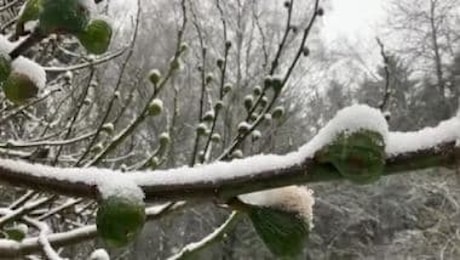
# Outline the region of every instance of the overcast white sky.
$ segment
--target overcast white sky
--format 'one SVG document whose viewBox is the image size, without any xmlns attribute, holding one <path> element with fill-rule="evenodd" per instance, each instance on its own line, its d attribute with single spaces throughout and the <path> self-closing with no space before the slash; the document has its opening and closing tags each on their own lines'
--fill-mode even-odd
<svg viewBox="0 0 460 260">
<path fill-rule="evenodd" d="M 351 40 L 369 37 L 375 38 L 376 34 L 378 31 L 378 24 L 382 22 L 385 18 L 385 14 L 383 6 L 383 0 L 326 0 L 331 3 L 332 9 L 324 17 L 324 25 L 323 32 L 328 42 L 336 40 L 341 37 L 346 37 L 351 39 Z"/>
</svg>

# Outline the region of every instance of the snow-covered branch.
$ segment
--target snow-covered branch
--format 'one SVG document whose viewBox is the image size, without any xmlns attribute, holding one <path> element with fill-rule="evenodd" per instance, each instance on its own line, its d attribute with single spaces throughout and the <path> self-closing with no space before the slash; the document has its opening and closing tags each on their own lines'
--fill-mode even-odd
<svg viewBox="0 0 460 260">
<path fill-rule="evenodd" d="M 244 159 L 198 166 L 193 168 L 185 167 L 167 170 L 123 173 L 106 169 L 88 168 L 60 168 L 0 158 L 0 181 L 16 186 L 20 186 L 67 195 L 98 199 L 101 191 L 113 189 L 127 191 L 136 186 L 141 188 L 147 201 L 199 199 L 215 199 L 226 200 L 237 195 L 265 189 L 295 184 L 343 179 L 344 178 L 333 165 L 318 161 L 314 153 L 332 142 L 337 135 L 345 131 L 351 133 L 364 129 L 380 133 L 383 137 L 385 144 L 385 167 L 383 175 L 433 167 L 454 167 L 459 163 L 460 149 L 456 144 L 460 138 L 460 117 L 455 117 L 441 123 L 436 127 L 428 128 L 415 132 L 388 132 L 388 126 L 380 111 L 361 105 L 356 105 L 343 110 L 321 130 L 317 136 L 298 150 L 285 155 L 259 155 Z"/>
</svg>

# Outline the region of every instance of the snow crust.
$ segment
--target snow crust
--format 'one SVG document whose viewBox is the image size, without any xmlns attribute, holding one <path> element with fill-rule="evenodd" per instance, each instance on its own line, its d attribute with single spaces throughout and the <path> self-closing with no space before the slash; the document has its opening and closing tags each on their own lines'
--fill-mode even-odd
<svg viewBox="0 0 460 260">
<path fill-rule="evenodd" d="M 300 148 L 298 152 L 301 158 L 309 158 L 313 157 L 315 152 L 319 150 L 334 140 L 337 135 L 345 131 L 349 134 L 365 129 L 377 132 L 381 134 L 386 145 L 388 142 L 388 135 L 389 131 L 387 122 L 379 109 L 372 108 L 366 105 L 353 105 L 339 111 L 333 119 L 326 124 L 312 140 Z"/>
<path fill-rule="evenodd" d="M 458 114 L 456 117 L 442 122 L 435 127 L 428 127 L 415 132 L 391 132 L 389 136 L 389 141 L 386 147 L 386 155 L 395 155 L 407 152 L 411 152 L 424 149 L 430 148 L 442 143 L 457 141 L 457 146 L 460 139 L 460 117 Z"/>
<path fill-rule="evenodd" d="M 15 45 L 15 44 L 9 41 L 5 35 L 0 34 L 0 52 L 7 53 L 11 52 L 14 49 Z"/>
<path fill-rule="evenodd" d="M 22 56 L 17 57 L 12 63 L 12 70 L 15 72 L 26 75 L 32 80 L 39 89 L 43 89 L 45 87 L 46 83 L 46 73 L 42 66 L 41 66 L 35 62 Z"/>
<path fill-rule="evenodd" d="M 441 123 L 436 128 L 426 128 L 416 132 L 405 133 L 397 132 L 389 133 L 387 123 L 382 114 L 379 110 L 363 105 L 355 105 L 342 110 L 309 142 L 295 151 L 285 155 L 258 155 L 242 159 L 236 159 L 230 162 L 216 162 L 206 165 L 199 165 L 193 168 L 187 167 L 176 168 L 167 170 L 145 171 L 132 172 L 125 174 L 119 171 L 112 171 L 107 169 L 87 168 L 73 168 L 63 169 L 6 159 L 0 159 L 0 166 L 40 177 L 45 177 L 72 182 L 81 182 L 91 185 L 97 185 L 105 198 L 114 195 L 126 197 L 140 202 L 143 198 L 143 192 L 138 186 L 190 184 L 200 182 L 214 183 L 220 180 L 245 176 L 256 178 L 255 173 L 287 168 L 303 162 L 307 159 L 313 157 L 316 151 L 333 141 L 337 134 L 344 131 L 351 133 L 364 129 L 375 131 L 383 136 L 386 147 L 387 156 L 392 156 L 406 152 L 416 152 L 417 150 L 429 148 L 445 142 L 460 140 L 460 115 Z M 253 198 L 255 203 L 269 203 L 282 204 L 277 202 L 279 190 L 266 191 L 250 195 L 246 198 Z"/>
<path fill-rule="evenodd" d="M 89 260 L 110 260 L 110 256 L 109 255 L 105 249 L 95 249 L 90 256 Z"/>
<path fill-rule="evenodd" d="M 68 181 L 74 183 L 84 183 L 88 185 L 97 185 L 103 199 L 113 196 L 122 197 L 134 202 L 143 202 L 144 196 L 143 192 L 127 175 L 117 171 L 112 171 L 108 169 L 88 168 L 60 168 L 37 164 L 33 164 L 18 160 L 0 159 L 0 165 L 4 168 L 27 174 L 32 176 L 41 177 L 45 177 L 63 181 Z"/>
<path fill-rule="evenodd" d="M 245 203 L 253 205 L 269 207 L 292 212 L 298 212 L 300 216 L 309 221 L 311 227 L 312 227 L 314 198 L 313 195 L 313 190 L 306 188 L 308 187 L 292 186 L 283 187 L 240 195 L 239 198 Z"/>
</svg>

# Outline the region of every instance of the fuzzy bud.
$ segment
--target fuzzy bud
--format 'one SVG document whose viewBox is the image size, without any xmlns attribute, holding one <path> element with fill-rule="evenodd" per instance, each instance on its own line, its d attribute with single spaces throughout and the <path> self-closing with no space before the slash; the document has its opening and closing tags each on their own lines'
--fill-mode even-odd
<svg viewBox="0 0 460 260">
<path fill-rule="evenodd" d="M 163 102 L 159 99 L 155 99 L 149 104 L 148 111 L 150 116 L 157 116 L 161 114 L 163 110 Z"/>
<path fill-rule="evenodd" d="M 150 81 L 153 85 L 157 85 L 161 79 L 161 74 L 159 70 L 158 69 L 154 69 L 149 72 L 149 79 Z"/>
</svg>

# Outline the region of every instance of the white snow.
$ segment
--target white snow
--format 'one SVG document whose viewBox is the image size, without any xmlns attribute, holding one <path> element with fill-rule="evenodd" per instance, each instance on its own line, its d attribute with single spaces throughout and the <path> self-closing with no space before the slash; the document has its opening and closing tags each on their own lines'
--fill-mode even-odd
<svg viewBox="0 0 460 260">
<path fill-rule="evenodd" d="M 9 41 L 5 35 L 0 34 L 0 52 L 7 53 L 9 53 L 14 49 L 15 45 L 15 44 Z"/>
<path fill-rule="evenodd" d="M 110 260 L 110 257 L 106 250 L 101 248 L 102 249 L 98 249 L 94 250 L 90 256 L 90 260 Z"/>
<path fill-rule="evenodd" d="M 86 168 L 60 168 L 37 164 L 31 164 L 20 160 L 0 159 L 0 164 L 2 168 L 10 169 L 19 172 L 38 177 L 45 177 L 63 181 L 68 181 L 74 183 L 84 183 L 90 185 L 97 185 L 103 199 L 107 198 L 111 196 L 116 196 L 125 198 L 135 202 L 142 202 L 144 197 L 143 191 L 125 174 L 117 171 L 112 171 L 108 169 Z"/>
<path fill-rule="evenodd" d="M 388 126 L 387 122 L 382 114 L 378 109 L 372 108 L 366 105 L 353 105 L 339 111 L 333 119 L 326 124 L 312 140 L 299 149 L 299 158 L 308 158 L 313 156 L 315 152 L 319 150 L 332 141 L 333 141 L 336 135 L 345 131 L 349 134 L 351 134 L 360 130 L 365 129 L 377 132 L 381 134 L 385 143 L 388 143 Z"/>
<path fill-rule="evenodd" d="M 313 190 L 306 188 L 308 187 L 292 186 L 283 187 L 240 195 L 239 198 L 245 203 L 253 205 L 269 207 L 281 210 L 296 212 L 302 217 L 308 220 L 310 224 L 310 228 L 312 227 L 314 199 L 313 194 Z"/>
<path fill-rule="evenodd" d="M 95 0 L 79 0 L 79 2 L 84 8 L 90 12 L 90 14 L 94 14 L 96 11 L 97 7 L 94 1 Z"/>
<path fill-rule="evenodd" d="M 412 152 L 433 147 L 442 143 L 460 141 L 460 115 L 453 118 L 442 122 L 435 127 L 428 127 L 415 132 L 392 132 L 389 134 L 388 143 L 386 147 L 386 154 L 391 156 L 407 152 Z"/>
<path fill-rule="evenodd" d="M 332 141 L 338 133 L 345 131 L 351 133 L 364 129 L 375 131 L 382 135 L 387 146 L 386 150 L 387 156 L 431 147 L 444 142 L 454 141 L 460 139 L 460 116 L 446 121 L 433 128 L 427 128 L 417 132 L 407 133 L 389 133 L 387 123 L 382 114 L 379 110 L 363 105 L 355 105 L 342 110 L 309 142 L 294 152 L 284 155 L 258 155 L 242 159 L 237 159 L 230 162 L 221 161 L 206 165 L 200 165 L 192 168 L 184 167 L 165 170 L 156 170 L 154 174 L 150 171 L 140 171 L 124 174 L 119 171 L 112 171 L 107 169 L 87 168 L 73 168 L 63 169 L 6 159 L 0 159 L 1 167 L 12 169 L 39 177 L 45 177 L 74 182 L 81 182 L 91 185 L 97 185 L 104 196 L 115 195 L 142 200 L 144 195 L 138 185 L 146 186 L 155 185 L 177 185 L 185 183 L 191 184 L 199 182 L 212 183 L 220 180 L 236 178 L 243 176 L 252 176 L 256 173 L 286 168 L 304 162 L 305 159 L 312 158 L 316 152 Z M 206 127 L 203 123 L 200 127 Z"/>
<path fill-rule="evenodd" d="M 27 58 L 20 56 L 19 57 L 15 59 L 12 63 L 12 70 L 15 72 L 26 75 L 32 80 L 39 89 L 43 89 L 45 87 L 46 83 L 46 73 L 42 66 L 41 66 L 35 62 Z"/>
</svg>

